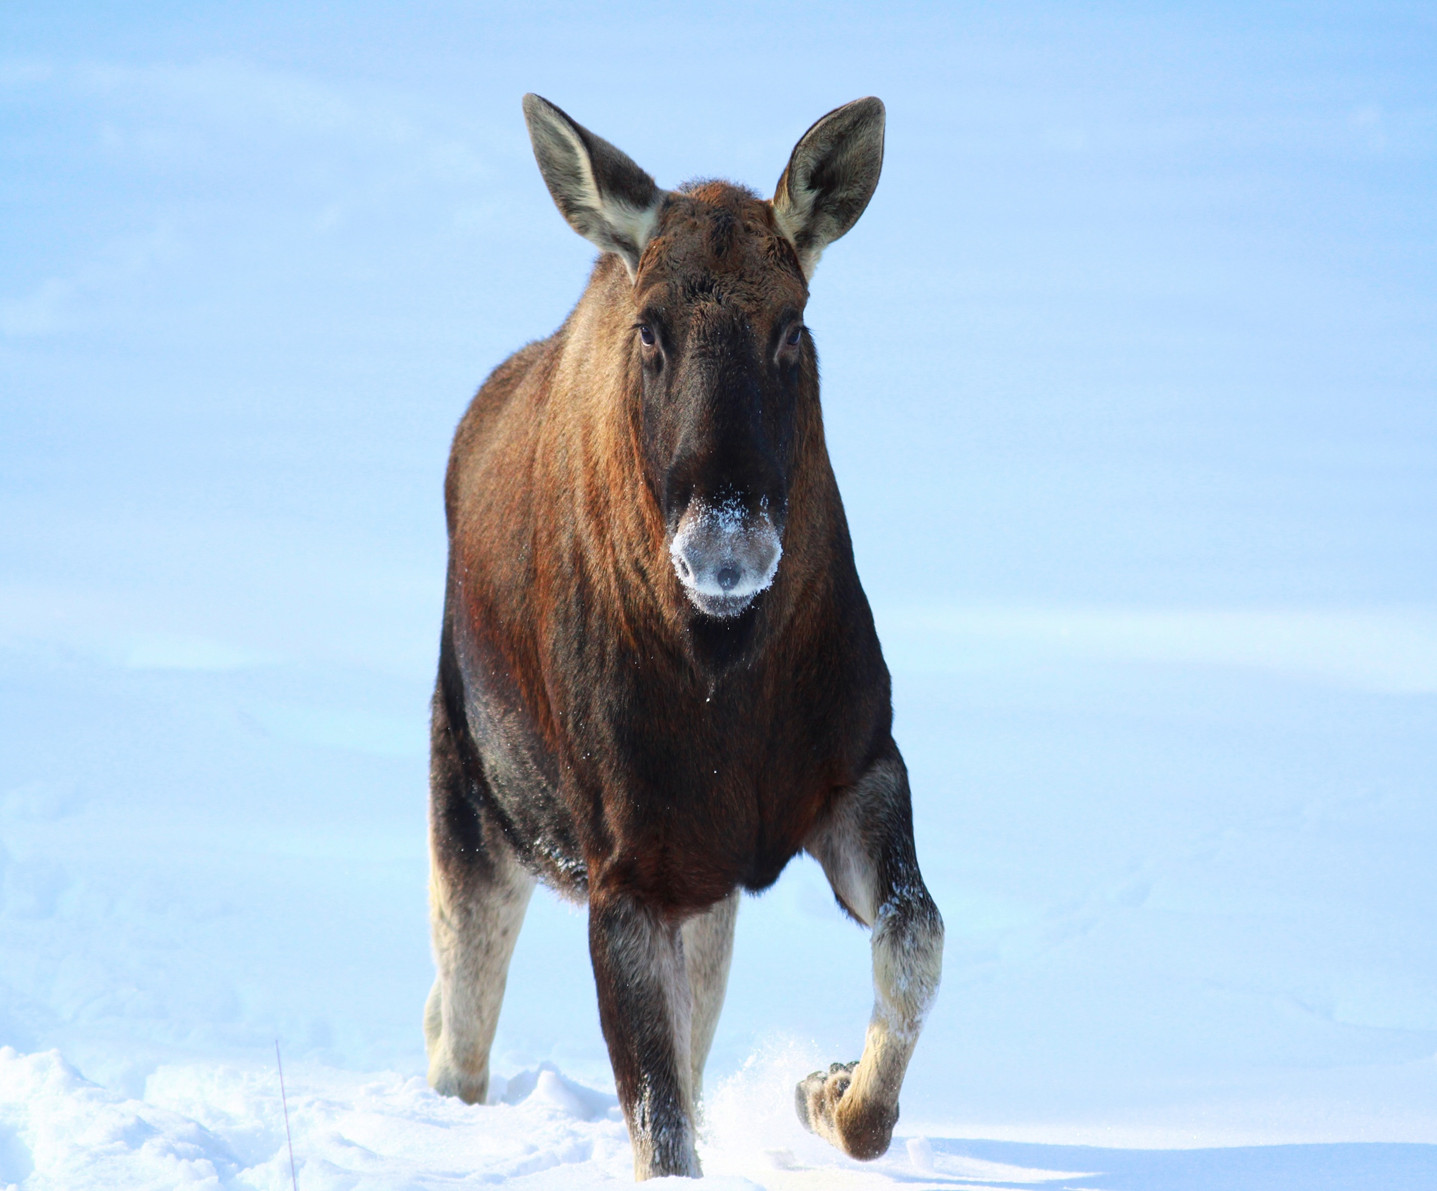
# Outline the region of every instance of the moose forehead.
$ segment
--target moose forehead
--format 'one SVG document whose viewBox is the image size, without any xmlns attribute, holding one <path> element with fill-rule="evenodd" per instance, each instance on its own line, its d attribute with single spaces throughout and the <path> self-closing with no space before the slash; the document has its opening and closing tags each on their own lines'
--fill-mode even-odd
<svg viewBox="0 0 1437 1191">
<path fill-rule="evenodd" d="M 675 316 L 694 307 L 717 307 L 742 318 L 763 320 L 786 311 L 801 312 L 808 294 L 796 250 L 775 226 L 771 205 L 744 188 L 725 182 L 701 182 L 668 196 L 659 213 L 657 231 L 644 250 L 637 272 L 635 295 L 640 306 L 655 306 Z"/>
</svg>

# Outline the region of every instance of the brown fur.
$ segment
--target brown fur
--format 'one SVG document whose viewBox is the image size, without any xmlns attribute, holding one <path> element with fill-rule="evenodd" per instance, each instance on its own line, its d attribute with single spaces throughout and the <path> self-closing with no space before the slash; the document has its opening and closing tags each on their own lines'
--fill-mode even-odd
<svg viewBox="0 0 1437 1191">
<path fill-rule="evenodd" d="M 546 181 L 574 226 L 612 252 L 601 257 L 577 306 L 556 334 L 513 355 L 484 384 L 458 428 L 445 483 L 450 561 L 435 727 L 431 818 L 439 976 L 427 1015 L 432 1083 L 469 1099 L 483 1099 L 492 1019 L 466 1031 L 448 1025 L 454 1002 L 496 1007 L 528 872 L 590 905 L 590 933 L 602 1022 L 634 1143 L 637 1174 L 694 1173 L 693 1104 L 726 979 L 734 890 L 765 888 L 803 847 L 845 856 L 840 868 L 866 871 L 867 915 L 835 881 L 838 897 L 864 921 L 922 922 L 921 946 L 904 951 L 932 973 L 919 1004 L 897 1010 L 919 1020 L 932 996 L 942 927 L 913 860 L 907 781 L 892 741 L 888 675 L 853 563 L 845 519 L 824 443 L 815 355 L 806 330 L 794 341 L 808 293 L 805 263 L 772 204 L 726 182 L 663 193 L 625 157 L 541 100 L 525 100 Z M 678 525 L 702 500 L 741 500 L 744 519 L 769 519 L 782 533 L 782 556 L 774 579 L 739 615 L 706 615 L 685 592 L 668 551 Z M 877 178 L 872 131 L 881 158 L 881 104 L 852 104 L 810 130 L 805 169 L 820 175 L 828 144 L 838 142 L 862 191 L 813 192 L 803 201 L 818 213 L 800 242 L 811 261 L 858 217 Z M 840 1125 L 800 1113 L 850 1152 L 867 1158 L 885 1150 L 911 1043 L 870 1062 L 872 1091 L 837 1107 Z M 482 997 L 457 985 L 467 971 L 498 986 Z"/>
</svg>

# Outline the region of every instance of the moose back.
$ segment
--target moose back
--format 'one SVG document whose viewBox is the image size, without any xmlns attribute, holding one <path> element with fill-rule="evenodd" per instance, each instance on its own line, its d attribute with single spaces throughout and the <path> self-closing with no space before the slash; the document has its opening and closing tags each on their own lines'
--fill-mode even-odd
<svg viewBox="0 0 1437 1191">
<path fill-rule="evenodd" d="M 884 105 L 868 97 L 826 114 L 798 141 L 771 201 L 729 182 L 706 181 L 667 192 L 623 153 L 535 94 L 523 106 L 539 169 L 564 219 L 602 251 L 582 298 L 558 331 L 505 360 L 479 390 L 456 433 L 444 488 L 450 551 L 431 739 L 431 921 L 438 974 L 424 1011 L 430 1082 L 438 1091 L 482 1104 L 509 960 L 536 879 L 589 906 L 589 939 L 601 1021 L 640 1177 L 700 1174 L 693 1126 L 702 1073 L 725 992 L 739 891 L 766 888 L 801 849 L 819 860 L 843 909 L 870 929 L 876 997 L 860 1060 L 810 1075 L 796 1087 L 801 1122 L 855 1158 L 885 1152 L 898 1114 L 898 1090 L 941 974 L 942 923 L 916 865 L 907 772 L 891 735 L 890 680 L 854 564 L 846 521 L 823 438 L 816 353 L 802 317 L 819 255 L 859 219 L 877 184 L 883 155 Z"/>
</svg>

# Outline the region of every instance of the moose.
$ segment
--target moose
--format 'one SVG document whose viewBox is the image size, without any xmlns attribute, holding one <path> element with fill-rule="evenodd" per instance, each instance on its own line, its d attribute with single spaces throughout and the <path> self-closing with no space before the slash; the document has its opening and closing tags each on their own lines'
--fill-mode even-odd
<svg viewBox="0 0 1437 1191">
<path fill-rule="evenodd" d="M 694 1124 L 704 1067 L 725 994 L 740 890 L 761 891 L 804 849 L 821 864 L 840 907 L 870 931 L 876 1000 L 859 1060 L 808 1075 L 795 1089 L 801 1123 L 854 1158 L 875 1159 L 890 1146 L 901 1083 L 940 980 L 943 923 L 916 863 L 908 773 L 892 736 L 891 687 L 823 437 L 816 352 L 803 318 L 811 278 L 824 248 L 851 229 L 874 193 L 883 160 L 885 107 L 870 97 L 829 112 L 798 140 L 771 201 L 723 180 L 663 190 L 632 159 L 533 93 L 522 104 L 539 171 L 564 219 L 601 251 L 581 299 L 558 330 L 502 362 L 479 390 L 457 428 L 444 485 L 449 553 L 438 675 L 432 706 L 430 787 L 431 921 L 437 976 L 423 1013 L 430 1084 L 440 1093 L 482 1104 L 509 962 L 536 880 L 588 906 L 588 935 L 602 1028 L 634 1152 L 636 1178 L 700 1174 Z"/>
</svg>

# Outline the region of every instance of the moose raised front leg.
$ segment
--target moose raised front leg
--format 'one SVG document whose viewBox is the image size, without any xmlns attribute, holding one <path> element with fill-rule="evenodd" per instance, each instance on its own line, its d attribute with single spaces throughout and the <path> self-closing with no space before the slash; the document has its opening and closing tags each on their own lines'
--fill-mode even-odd
<svg viewBox="0 0 1437 1191">
<path fill-rule="evenodd" d="M 887 1151 L 898 1115 L 898 1094 L 926 1014 L 935 997 L 941 974 L 943 926 L 941 917 L 922 880 L 914 849 L 910 795 L 905 767 L 895 745 L 839 802 L 830 816 L 804 845 L 820 861 L 841 905 L 872 930 L 875 1002 L 860 1060 L 812 1074 L 796 1087 L 796 1105 L 802 1124 L 856 1159 L 873 1159 Z"/>
<path fill-rule="evenodd" d="M 601 1022 L 633 1148 L 636 1180 L 671 1175 L 697 1177 L 701 1173 L 695 1149 L 691 1036 L 693 1004 L 685 960 L 681 926 L 629 896 L 591 887 L 589 925 L 591 955 L 596 981 Z"/>
</svg>

